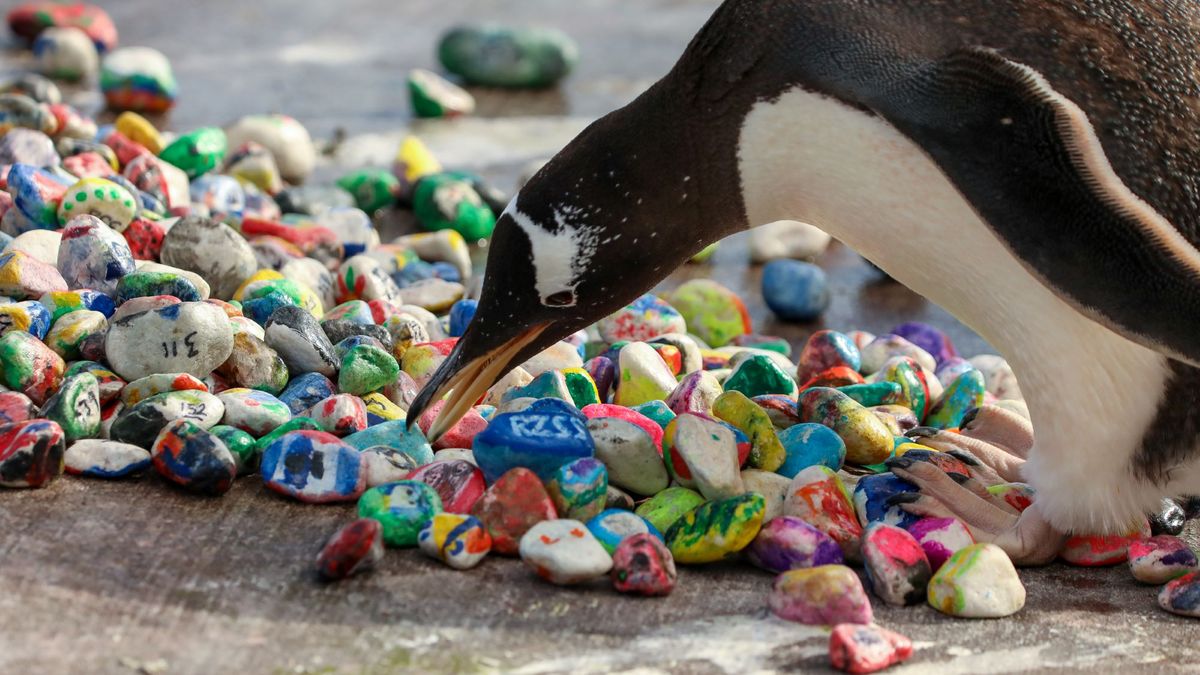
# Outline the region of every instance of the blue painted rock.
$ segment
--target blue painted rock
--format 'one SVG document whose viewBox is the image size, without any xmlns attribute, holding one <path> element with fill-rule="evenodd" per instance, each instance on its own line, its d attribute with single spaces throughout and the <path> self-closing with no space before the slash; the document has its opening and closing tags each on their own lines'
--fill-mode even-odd
<svg viewBox="0 0 1200 675">
<path fill-rule="evenodd" d="M 373 567 L 384 556 L 383 529 L 379 521 L 369 518 L 359 518 L 340 528 L 326 543 L 317 557 L 316 567 L 319 574 L 327 580 L 336 580 L 345 578 Z"/>
<path fill-rule="evenodd" d="M 509 469 L 520 466 L 531 469 L 543 480 L 549 480 L 559 467 L 581 457 L 593 457 L 594 445 L 583 421 L 573 415 L 532 412 L 498 414 L 482 432 L 475 436 L 473 447 L 474 455 L 487 480 L 492 482 Z"/>
<path fill-rule="evenodd" d="M 455 569 L 468 569 L 478 564 L 491 549 L 491 538 L 481 521 L 472 516 L 454 513 L 438 513 L 427 523 L 418 535 L 418 546 L 423 553 L 446 564 Z"/>
<path fill-rule="evenodd" d="M 607 574 L 613 565 L 611 556 L 584 525 L 578 521 L 569 519 L 539 521 L 521 537 L 519 545 L 520 558 L 540 577 L 554 584 L 567 585 L 585 582 Z"/>
<path fill-rule="evenodd" d="M 482 473 L 472 462 L 459 459 L 439 459 L 413 470 L 406 478 L 410 480 L 418 481 L 430 486 L 439 494 L 444 511 L 457 514 L 469 513 L 477 501 L 481 498 L 487 487 Z"/>
<path fill-rule="evenodd" d="M 381 423 L 343 438 L 343 442 L 361 450 L 374 446 L 382 445 L 396 449 L 412 457 L 419 467 L 433 461 L 433 450 L 422 432 L 414 425 L 411 429 L 403 419 Z"/>
<path fill-rule="evenodd" d="M 53 421 L 35 420 L 0 425 L 0 486 L 14 488 L 41 488 L 63 473 L 65 444 L 63 430 Z"/>
<path fill-rule="evenodd" d="M 589 531 L 611 555 L 625 538 L 639 534 L 650 534 L 662 540 L 662 535 L 649 521 L 629 511 L 620 509 L 608 509 L 601 512 L 586 523 Z"/>
<path fill-rule="evenodd" d="M 792 478 L 800 471 L 810 466 L 818 465 L 825 466 L 835 471 L 840 470 L 846 456 L 846 447 L 844 441 L 831 429 L 821 424 L 810 423 L 794 424 L 778 433 L 778 437 L 786 452 L 786 460 L 777 470 L 779 474 Z"/>
<path fill-rule="evenodd" d="M 1135 579 L 1143 583 L 1154 584 L 1162 584 L 1193 571 L 1197 568 L 1197 555 L 1181 538 L 1169 535 L 1157 535 L 1147 539 L 1130 542 L 1128 552 L 1130 569 Z"/>
<path fill-rule="evenodd" d="M 919 604 L 925 600 L 927 586 L 932 575 L 930 565 L 921 546 L 911 534 L 901 528 L 883 523 L 876 523 L 868 527 L 863 537 L 862 550 L 864 563 L 872 591 L 889 605 L 900 606 Z"/>
<path fill-rule="evenodd" d="M 830 303 L 830 294 L 826 274 L 821 268 L 811 263 L 785 259 L 772 261 L 763 267 L 762 290 L 764 300 L 768 306 L 777 316 L 786 321 L 811 321 L 819 317 Z"/>
<path fill-rule="evenodd" d="M 217 437 L 188 419 L 176 419 L 161 429 L 150 450 L 154 467 L 163 477 L 188 491 L 206 495 L 221 495 L 229 490 L 236 475 L 236 462 L 229 450 Z"/>
<path fill-rule="evenodd" d="M 464 299 L 456 302 L 451 308 L 449 315 L 449 333 L 451 337 L 461 337 L 465 331 L 476 311 L 478 302 L 472 299 Z"/>
<path fill-rule="evenodd" d="M 844 559 L 841 548 L 830 536 L 799 518 L 790 516 L 779 516 L 765 523 L 759 533 L 746 551 L 747 559 L 757 567 L 775 573 L 830 564 L 842 564 Z"/>
<path fill-rule="evenodd" d="M 615 589 L 619 592 L 646 596 L 664 596 L 670 594 L 676 583 L 677 573 L 674 561 L 669 550 L 659 537 L 647 532 L 633 535 L 621 540 L 613 553 L 613 566 L 610 574 Z"/>
<path fill-rule="evenodd" d="M 43 339 L 48 331 L 55 316 L 39 301 L 24 301 L 16 303 L 7 303 L 0 305 L 0 334 L 6 333 L 13 330 L 28 332 L 39 339 Z M 47 293 L 51 296 L 56 293 Z"/>
<path fill-rule="evenodd" d="M 102 439 L 82 439 L 67 447 L 64 458 L 66 472 L 70 474 L 109 479 L 124 477 L 142 472 L 151 467 L 151 456 L 148 451 L 135 445 Z"/>
<path fill-rule="evenodd" d="M 292 378 L 284 389 L 277 397 L 286 404 L 293 414 L 298 414 L 310 408 L 318 402 L 336 393 L 336 387 L 328 377 L 316 372 L 311 372 Z"/>
<path fill-rule="evenodd" d="M 773 614 L 783 619 L 811 625 L 830 625 L 846 623 L 859 624 L 871 624 L 873 617 L 872 608 L 857 574 L 847 567 L 840 565 L 825 565 L 819 567 L 792 570 L 778 575 L 768 599 L 768 604 Z"/>
<path fill-rule="evenodd" d="M 1159 606 L 1165 610 L 1177 615 L 1195 618 L 1200 618 L 1200 572 L 1192 572 L 1165 584 L 1158 595 Z"/>
<path fill-rule="evenodd" d="M 595 458 L 584 457 L 559 467 L 546 484 L 547 491 L 553 501 L 560 517 L 572 519 L 587 523 L 604 509 L 608 486 L 608 473 L 604 464 Z"/>
<path fill-rule="evenodd" d="M 372 488 L 363 493 L 358 502 L 358 516 L 378 520 L 383 526 L 385 544 L 392 547 L 411 547 L 417 545 L 420 531 L 438 513 L 443 512 L 439 495 L 429 486 L 418 481 L 404 480 Z"/>
<path fill-rule="evenodd" d="M 335 435 L 316 431 L 293 431 L 285 434 L 266 447 L 261 458 L 260 472 L 267 487 L 281 494 L 309 503 L 321 503 L 356 500 L 366 489 L 366 466 L 358 450 L 341 442 Z"/>
<path fill-rule="evenodd" d="M 854 507 L 860 521 L 867 524 L 881 522 L 906 528 L 921 517 L 908 513 L 896 505 L 889 505 L 888 500 L 896 494 L 919 491 L 915 485 L 891 473 L 863 476 L 859 481 L 854 492 Z"/>
</svg>

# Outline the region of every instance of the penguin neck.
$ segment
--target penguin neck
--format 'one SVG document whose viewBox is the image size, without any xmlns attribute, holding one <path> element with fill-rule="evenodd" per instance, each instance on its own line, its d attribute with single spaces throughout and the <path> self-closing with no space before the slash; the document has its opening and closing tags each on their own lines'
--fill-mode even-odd
<svg viewBox="0 0 1200 675">
<path fill-rule="evenodd" d="M 948 310 L 998 348 L 1015 369 L 1034 421 L 1036 445 L 1027 468 L 1027 478 L 1039 491 L 1039 502 L 1049 522 L 1064 531 L 1106 530 L 1126 526 L 1153 505 L 1162 488 L 1131 477 L 1130 462 L 1158 409 L 1170 374 L 1166 358 L 1131 342 L 1078 313 L 1032 275 L 1009 252 L 924 151 L 882 119 L 803 89 L 789 90 L 773 101 L 758 102 L 740 126 L 739 165 L 745 210 L 751 225 L 787 218 L 812 223 L 854 249 L 903 284 Z"/>
</svg>

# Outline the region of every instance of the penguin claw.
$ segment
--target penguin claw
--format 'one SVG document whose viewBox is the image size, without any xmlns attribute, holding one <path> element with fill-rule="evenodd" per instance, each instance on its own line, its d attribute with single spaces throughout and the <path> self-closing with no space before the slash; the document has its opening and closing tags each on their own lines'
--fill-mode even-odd
<svg viewBox="0 0 1200 675">
<path fill-rule="evenodd" d="M 894 474 L 918 486 L 919 492 L 900 493 L 889 499 L 888 504 L 915 515 L 931 517 L 953 517 L 962 521 L 977 542 L 992 542 L 1004 548 L 1015 564 L 1028 566 L 1045 564 L 1055 559 L 1066 537 L 1052 528 L 1040 515 L 1035 504 L 1020 513 L 1001 498 L 991 494 L 977 478 L 946 473 L 932 463 L 919 461 L 889 463 Z"/>
<path fill-rule="evenodd" d="M 1021 469 L 1025 460 L 994 445 L 962 433 L 947 432 L 943 431 L 932 437 L 923 437 L 920 442 L 928 447 L 951 454 L 960 453 L 970 457 L 972 461 L 967 461 L 955 455 L 967 465 L 973 476 L 988 484 L 1007 482 L 1017 482 L 1022 480 Z"/>
<path fill-rule="evenodd" d="M 1008 454 L 1026 460 L 1034 442 L 1033 428 L 1030 421 L 1018 414 L 994 405 L 984 405 L 969 411 L 960 424 L 961 435 L 992 445 Z"/>
</svg>

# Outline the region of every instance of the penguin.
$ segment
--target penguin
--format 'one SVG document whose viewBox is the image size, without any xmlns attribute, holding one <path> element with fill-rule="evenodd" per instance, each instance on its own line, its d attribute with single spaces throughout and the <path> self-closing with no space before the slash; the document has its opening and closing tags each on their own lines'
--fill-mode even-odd
<svg viewBox="0 0 1200 675">
<path fill-rule="evenodd" d="M 435 400 L 447 399 L 430 435 L 442 434 L 500 376 L 549 345 L 609 314 L 648 290 L 705 245 L 746 227 L 787 218 L 815 224 L 912 289 L 942 306 L 990 342 L 1009 360 L 1021 383 L 1033 422 L 987 405 L 963 425 L 963 434 L 916 430 L 923 442 L 956 453 L 971 465 L 972 477 L 961 484 L 927 463 L 893 460 L 892 470 L 919 487 L 900 501 L 907 511 L 959 516 L 980 540 L 999 543 L 1019 565 L 1049 562 L 1069 534 L 1126 532 L 1164 497 L 1200 492 L 1200 56 L 1200 3 L 1139 0 L 728 0 L 716 10 L 669 73 L 637 98 L 589 126 L 526 184 L 498 219 L 477 312 L 467 331 L 410 407 L 410 422 Z M 1036 490 L 1034 504 L 1020 513 L 981 488 L 1004 480 L 1024 480 Z"/>
</svg>

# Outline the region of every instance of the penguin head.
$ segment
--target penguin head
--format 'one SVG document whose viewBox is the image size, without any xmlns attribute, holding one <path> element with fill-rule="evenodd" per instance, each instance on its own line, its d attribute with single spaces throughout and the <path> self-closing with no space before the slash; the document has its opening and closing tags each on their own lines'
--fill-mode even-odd
<svg viewBox="0 0 1200 675">
<path fill-rule="evenodd" d="M 662 179 L 654 192 L 638 193 L 647 184 L 637 152 L 612 147 L 600 138 L 615 136 L 588 129 L 528 182 L 499 217 L 490 246 L 481 295 L 474 317 L 452 351 L 414 401 L 407 416 L 410 424 L 432 403 L 450 394 L 428 436 L 436 440 L 505 373 L 545 348 L 613 312 L 645 292 L 719 234 L 675 226 L 675 222 L 702 222 L 680 210 L 679 196 L 696 187 L 680 176 L 674 193 L 668 192 Z"/>
</svg>

